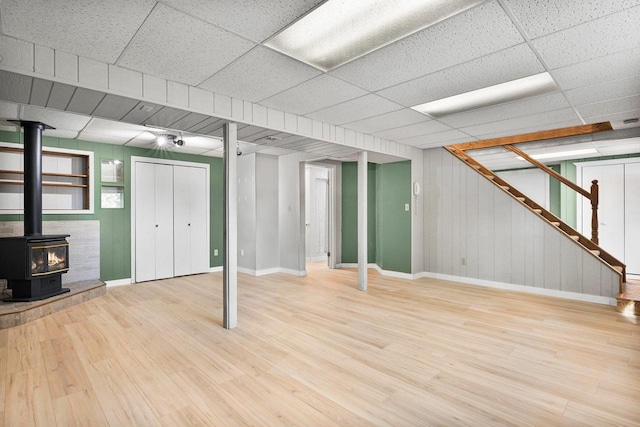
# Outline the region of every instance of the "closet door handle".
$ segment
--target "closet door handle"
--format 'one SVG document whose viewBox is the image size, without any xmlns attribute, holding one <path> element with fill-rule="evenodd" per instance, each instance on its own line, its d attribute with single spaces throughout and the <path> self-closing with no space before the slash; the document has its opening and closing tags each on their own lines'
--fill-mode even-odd
<svg viewBox="0 0 640 427">
<path fill-rule="evenodd" d="M 160 225 L 156 224 L 155 227 L 158 228 L 159 226 Z"/>
<path fill-rule="evenodd" d="M 191 225 L 189 222 L 188 226 L 190 227 Z"/>
</svg>

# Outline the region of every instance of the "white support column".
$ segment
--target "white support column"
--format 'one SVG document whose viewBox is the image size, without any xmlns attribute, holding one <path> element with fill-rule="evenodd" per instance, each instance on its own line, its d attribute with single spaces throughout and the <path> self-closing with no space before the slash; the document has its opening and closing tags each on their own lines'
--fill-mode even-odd
<svg viewBox="0 0 640 427">
<path fill-rule="evenodd" d="M 368 247 L 368 225 L 367 221 L 368 207 L 367 203 L 368 189 L 368 154 L 365 150 L 358 154 L 358 180 L 357 178 L 358 186 L 358 248 L 358 289 L 366 292 L 367 288 Z"/>
<path fill-rule="evenodd" d="M 224 151 L 223 162 L 224 166 L 223 189 L 223 200 L 224 206 L 223 225 L 223 326 L 227 329 L 235 328 L 237 324 L 237 124 L 233 123 L 224 124 L 223 133 L 223 143 Z"/>
</svg>

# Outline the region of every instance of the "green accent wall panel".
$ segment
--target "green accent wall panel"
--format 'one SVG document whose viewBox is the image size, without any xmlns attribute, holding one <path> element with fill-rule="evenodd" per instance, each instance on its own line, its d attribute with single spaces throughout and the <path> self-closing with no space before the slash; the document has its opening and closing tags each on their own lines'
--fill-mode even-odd
<svg viewBox="0 0 640 427">
<path fill-rule="evenodd" d="M 411 161 L 395 162 L 377 165 L 377 181 L 376 185 L 377 206 L 376 215 L 377 235 L 376 262 L 378 266 L 384 270 L 411 273 Z M 405 204 L 410 205 L 410 211 L 405 211 Z"/>
</svg>

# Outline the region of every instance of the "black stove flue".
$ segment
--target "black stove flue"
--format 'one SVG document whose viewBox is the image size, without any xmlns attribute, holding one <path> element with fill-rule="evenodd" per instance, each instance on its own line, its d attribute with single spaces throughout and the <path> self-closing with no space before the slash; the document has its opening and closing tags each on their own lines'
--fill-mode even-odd
<svg viewBox="0 0 640 427">
<path fill-rule="evenodd" d="M 67 240 L 68 235 L 42 236 L 42 130 L 53 128 L 41 122 L 25 121 L 12 121 L 24 128 L 24 236 L 0 238 L 0 278 L 7 279 L 8 286 L 12 291 L 12 297 L 4 302 L 17 302 L 38 300 L 69 292 L 68 288 L 62 288 L 61 274 L 69 270 L 69 246 Z"/>
</svg>

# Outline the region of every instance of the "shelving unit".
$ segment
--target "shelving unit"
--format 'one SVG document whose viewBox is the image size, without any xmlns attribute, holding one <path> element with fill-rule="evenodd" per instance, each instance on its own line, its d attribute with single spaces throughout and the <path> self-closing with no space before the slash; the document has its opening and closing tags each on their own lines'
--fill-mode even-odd
<svg viewBox="0 0 640 427">
<path fill-rule="evenodd" d="M 43 151 L 43 208 L 46 213 L 88 213 L 93 212 L 92 196 L 93 192 L 91 169 L 94 153 L 46 147 Z M 4 196 L 4 201 L 0 203 L 0 213 L 21 213 L 22 207 L 22 189 L 16 191 L 15 186 L 23 186 L 23 147 L 19 144 L 0 143 L 0 197 Z"/>
</svg>

